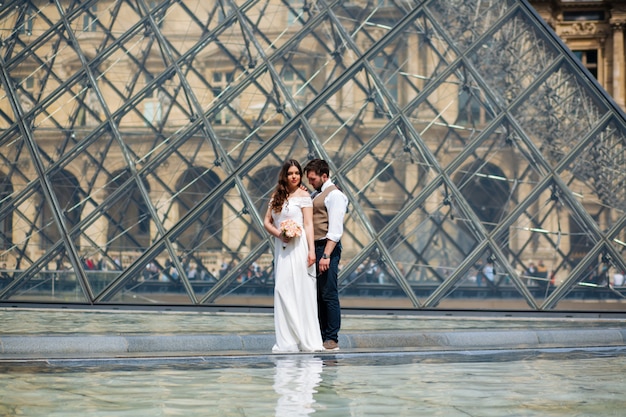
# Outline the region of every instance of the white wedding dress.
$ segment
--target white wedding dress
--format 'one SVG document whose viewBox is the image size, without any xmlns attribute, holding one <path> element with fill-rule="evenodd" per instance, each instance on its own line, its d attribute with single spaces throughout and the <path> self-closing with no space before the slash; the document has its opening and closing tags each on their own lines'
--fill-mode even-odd
<svg viewBox="0 0 626 417">
<path fill-rule="evenodd" d="M 307 268 L 308 247 L 303 222 L 302 207 L 312 207 L 312 199 L 308 197 L 293 197 L 287 200 L 280 213 L 272 212 L 273 222 L 279 229 L 281 222 L 290 218 L 300 225 L 302 232 L 301 236 L 292 238 L 286 245 L 280 238 L 275 238 L 275 254 L 274 277 L 275 281 L 274 296 L 274 314 L 276 342 L 272 350 L 276 352 L 320 351 L 324 350 L 319 325 L 317 309 L 317 294 L 315 264 Z"/>
</svg>

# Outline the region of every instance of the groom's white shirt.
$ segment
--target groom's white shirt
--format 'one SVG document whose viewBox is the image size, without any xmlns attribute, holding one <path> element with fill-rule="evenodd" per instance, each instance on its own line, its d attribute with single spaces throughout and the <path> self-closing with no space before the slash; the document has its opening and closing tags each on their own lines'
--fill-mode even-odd
<svg viewBox="0 0 626 417">
<path fill-rule="evenodd" d="M 338 242 L 341 238 L 343 234 L 344 222 L 344 217 L 347 210 L 348 200 L 344 193 L 337 189 L 329 192 L 324 201 L 324 203 L 327 209 L 329 221 L 328 230 L 326 238 L 335 242 Z M 327 188 L 335 184 L 329 179 L 322 185 L 320 193 L 322 192 Z"/>
</svg>

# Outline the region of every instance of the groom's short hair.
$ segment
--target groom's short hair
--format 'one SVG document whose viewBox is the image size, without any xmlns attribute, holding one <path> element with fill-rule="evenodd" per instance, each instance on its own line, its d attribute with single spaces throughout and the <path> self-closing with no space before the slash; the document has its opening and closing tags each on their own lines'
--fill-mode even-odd
<svg viewBox="0 0 626 417">
<path fill-rule="evenodd" d="M 314 159 L 309 161 L 304 168 L 304 172 L 306 173 L 310 171 L 315 173 L 320 176 L 324 174 L 328 176 L 330 175 L 330 169 L 328 164 L 325 160 L 319 159 Z"/>
</svg>

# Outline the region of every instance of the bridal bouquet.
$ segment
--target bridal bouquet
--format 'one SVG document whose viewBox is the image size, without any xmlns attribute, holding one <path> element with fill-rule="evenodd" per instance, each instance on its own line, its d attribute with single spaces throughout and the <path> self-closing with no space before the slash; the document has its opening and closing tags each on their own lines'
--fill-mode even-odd
<svg viewBox="0 0 626 417">
<path fill-rule="evenodd" d="M 302 231 L 299 225 L 293 220 L 288 219 L 281 222 L 280 225 L 281 235 L 288 238 L 292 238 L 301 236 Z M 286 245 L 283 241 L 283 249 L 286 249 Z"/>
</svg>

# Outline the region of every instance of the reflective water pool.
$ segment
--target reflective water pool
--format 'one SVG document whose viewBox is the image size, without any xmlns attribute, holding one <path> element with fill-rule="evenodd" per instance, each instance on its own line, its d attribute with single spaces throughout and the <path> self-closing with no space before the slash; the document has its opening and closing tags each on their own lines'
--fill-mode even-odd
<svg viewBox="0 0 626 417">
<path fill-rule="evenodd" d="M 579 350 L 466 352 L 453 354 L 419 353 L 318 356 L 275 356 L 211 358 L 29 362 L 21 364 L 0 365 L 1 415 L 52 416 L 305 416 L 444 416 L 448 417 L 487 416 L 623 416 L 626 405 L 624 386 L 626 371 L 626 351 L 618 349 Z"/>
</svg>

